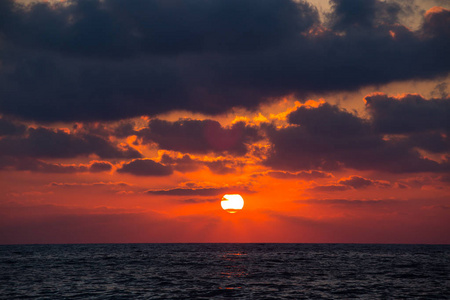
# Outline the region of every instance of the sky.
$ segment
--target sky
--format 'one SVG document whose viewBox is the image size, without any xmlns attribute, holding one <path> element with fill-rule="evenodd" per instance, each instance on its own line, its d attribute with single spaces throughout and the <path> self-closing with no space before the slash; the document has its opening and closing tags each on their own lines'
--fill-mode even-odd
<svg viewBox="0 0 450 300">
<path fill-rule="evenodd" d="M 435 0 L 333 0 L 329 1 L 257 0 L 132 0 L 30 1 L 0 0 L 0 244 L 202 242 L 374 243 L 450 243 L 450 2 Z M 230 215 L 219 206 L 223 194 L 240 194 L 246 202 L 242 211 Z"/>
</svg>

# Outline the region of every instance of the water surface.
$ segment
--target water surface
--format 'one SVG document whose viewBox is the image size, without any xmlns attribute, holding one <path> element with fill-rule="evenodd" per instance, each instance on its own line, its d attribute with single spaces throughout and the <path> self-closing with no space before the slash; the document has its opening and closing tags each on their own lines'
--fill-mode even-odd
<svg viewBox="0 0 450 300">
<path fill-rule="evenodd" d="M 189 299 L 231 298 L 252 299 L 293 299 L 348 298 L 383 299 L 389 298 L 450 299 L 450 245 L 372 245 L 338 244 L 100 244 L 96 245 L 34 245 L 0 246 L 0 299 L 17 299 L 30 298 L 53 299 Z"/>
</svg>

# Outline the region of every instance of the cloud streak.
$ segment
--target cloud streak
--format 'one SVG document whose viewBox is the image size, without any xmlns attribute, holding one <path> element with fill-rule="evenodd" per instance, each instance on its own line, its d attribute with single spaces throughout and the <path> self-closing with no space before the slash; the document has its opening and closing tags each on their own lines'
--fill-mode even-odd
<svg viewBox="0 0 450 300">
<path fill-rule="evenodd" d="M 197 184 L 191 185 L 189 184 L 186 186 L 169 189 L 148 190 L 146 193 L 151 195 L 168 196 L 214 196 L 226 194 L 245 193 L 243 194 L 254 193 L 254 191 L 250 187 L 238 185 L 234 186 L 213 187 L 203 186 L 198 186 Z"/>
<path fill-rule="evenodd" d="M 137 176 L 169 176 L 174 172 L 170 166 L 166 166 L 155 161 L 150 159 L 138 159 L 127 163 L 125 163 L 119 168 L 117 170 L 118 173 L 125 173 Z"/>
<path fill-rule="evenodd" d="M 30 158 L 20 158 L 5 156 L 0 157 L 0 170 L 6 170 L 25 171 L 29 171 L 39 173 L 71 174 L 76 173 L 84 173 L 88 172 L 92 173 L 109 172 L 113 170 L 113 166 L 110 162 L 102 161 L 92 161 L 88 164 L 67 164 L 51 163 L 41 160 Z"/>
<path fill-rule="evenodd" d="M 83 134 L 71 133 L 61 129 L 51 129 L 43 127 L 33 128 L 29 127 L 26 135 L 21 136 L 6 136 L 0 140 L 0 155 L 19 157 L 48 158 L 72 158 L 80 156 L 86 156 L 94 154 L 101 158 L 135 158 L 142 157 L 140 153 L 134 149 L 128 146 L 121 148 L 118 147 L 108 140 L 100 136 L 92 134 Z"/>
</svg>

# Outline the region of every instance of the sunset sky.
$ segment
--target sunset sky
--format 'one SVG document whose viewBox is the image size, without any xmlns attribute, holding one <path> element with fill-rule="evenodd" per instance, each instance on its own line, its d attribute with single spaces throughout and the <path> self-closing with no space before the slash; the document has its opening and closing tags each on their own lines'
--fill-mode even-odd
<svg viewBox="0 0 450 300">
<path fill-rule="evenodd" d="M 50 1 L 0 0 L 0 244 L 35 243 L 223 242 L 374 243 L 450 243 L 450 1 L 362 0 L 303 1 L 283 0 L 106 0 Z M 226 213 L 219 204 L 223 194 L 241 194 L 245 201 L 243 210 L 235 214 Z"/>
</svg>

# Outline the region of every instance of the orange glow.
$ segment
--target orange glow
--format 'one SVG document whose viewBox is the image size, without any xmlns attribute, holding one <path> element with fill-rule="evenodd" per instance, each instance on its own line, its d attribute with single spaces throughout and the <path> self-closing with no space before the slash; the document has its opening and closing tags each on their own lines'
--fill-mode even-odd
<svg viewBox="0 0 450 300">
<path fill-rule="evenodd" d="M 450 243 L 450 176 L 448 172 L 450 157 L 447 119 L 449 67 L 439 60 L 444 57 L 448 46 L 450 4 L 432 7 L 431 1 L 417 1 L 417 13 L 390 20 L 383 17 L 372 22 L 323 22 L 344 7 L 319 0 L 308 0 L 313 7 L 297 6 L 309 21 L 292 35 L 292 19 L 279 28 L 282 39 L 263 40 L 260 47 L 252 48 L 253 40 L 222 51 L 216 37 L 208 38 L 188 50 L 178 43 L 169 43 L 166 55 L 163 48 L 142 47 L 147 35 L 135 37 L 129 23 L 114 19 L 116 7 L 103 11 L 110 19 L 105 25 L 123 26 L 117 40 L 138 40 L 136 45 L 100 53 L 98 48 L 87 45 L 69 51 L 57 46 L 66 39 L 57 40 L 35 54 L 33 50 L 47 44 L 45 36 L 13 38 L 23 30 L 15 30 L 8 38 L 10 52 L 18 47 L 22 50 L 0 62 L 0 70 L 11 87 L 6 92 L 12 96 L 0 109 L 0 243 L 171 242 L 388 242 Z M 75 35 L 90 15 L 78 14 L 97 7 L 78 7 L 75 2 L 63 0 L 12 0 L 8 7 L 24 29 L 41 22 L 40 14 L 63 14 L 68 30 L 59 31 L 53 37 L 58 39 L 75 29 Z M 29 106 L 34 86 L 38 86 L 36 97 L 43 97 L 42 108 L 35 111 Z M 41 83 L 60 74 L 63 85 L 56 90 Z M 28 63 L 42 58 L 51 62 L 51 68 L 41 68 Z M 359 45 L 361 54 L 354 57 L 348 52 L 352 45 Z M 271 5 L 265 5 L 263 20 L 280 22 L 265 13 Z M 159 77 L 157 81 L 148 83 L 139 76 Z M 408 62 L 412 56 L 418 61 L 411 62 L 413 72 L 408 74 Z M 390 65 L 395 72 L 387 74 L 381 71 Z M 173 10 L 160 6 L 164 13 L 171 14 Z M 116 74 L 110 78 L 103 78 L 108 71 Z M 241 41 L 230 35 L 225 40 Z M 54 110 L 45 110 L 54 101 Z M 200 12 L 211 12 L 209 5 Z M 85 72 L 91 81 L 83 81 Z M 14 98 L 23 101 L 14 106 Z M 96 92 L 95 83 L 103 85 Z"/>
<path fill-rule="evenodd" d="M 0 204 L 0 232 L 8 243 L 35 242 L 274 242 L 385 242 L 447 241 L 442 238 L 448 230 L 448 201 L 450 193 L 445 177 L 417 176 L 410 174 L 388 174 L 370 171 L 344 169 L 327 172 L 316 170 L 304 170 L 278 171 L 262 164 L 271 152 L 271 143 L 266 139 L 254 141 L 246 145 L 248 152 L 240 157 L 227 152 L 209 153 L 192 153 L 158 148 L 156 144 L 142 144 L 138 134 L 111 140 L 119 147 L 131 147 L 141 152 L 144 159 L 150 159 L 173 168 L 174 172 L 168 176 L 137 176 L 116 171 L 132 159 L 103 159 L 95 156 L 37 161 L 36 168 L 29 171 L 2 169 L 0 187 L 6 198 Z M 221 125 L 227 127 L 234 122 L 243 121 L 249 124 L 272 122 L 277 126 L 290 126 L 285 119 L 288 114 L 303 106 L 310 108 L 318 107 L 326 101 L 320 98 L 302 103 L 289 100 L 272 104 L 257 114 L 250 112 L 223 117 Z M 417 150 L 423 156 L 439 162 L 445 161 L 446 155 L 439 158 L 435 154 Z M 81 134 L 90 129 L 81 124 L 66 134 Z M 221 206 L 227 213 L 222 212 L 217 206 L 220 195 L 233 190 L 235 194 L 227 194 L 221 200 Z M 135 120 L 135 128 L 146 128 L 143 119 Z M 193 164 L 185 169 L 176 164 L 176 160 Z M 370 238 L 366 233 L 376 227 L 372 224 L 382 224 Z M 101 163 L 111 166 L 110 170 L 92 168 Z M 74 127 L 67 124 L 58 124 L 55 131 Z M 50 232 L 39 241 L 35 237 L 37 232 Z M 223 167 L 225 173 L 209 167 L 215 164 Z M 244 206 L 242 195 L 246 199 L 245 212 L 236 215 Z M 420 240 L 409 233 L 420 231 Z M 363 178 L 359 182 L 351 179 L 356 175 Z M 116 123 L 109 128 L 105 125 L 105 131 L 114 130 Z M 400 99 L 407 93 L 389 97 Z M 384 135 L 387 141 L 396 135 Z M 236 207 L 233 203 L 235 198 L 241 203 Z M 386 239 L 386 232 L 392 233 L 391 239 Z M 162 191 L 153 195 L 148 191 Z M 20 226 L 28 226 L 24 232 Z M 371 95 L 386 95 L 380 92 Z M 447 134 L 441 133 L 443 140 Z M 85 227 L 92 229 L 86 233 Z"/>
<path fill-rule="evenodd" d="M 396 35 L 396 33 L 394 31 L 390 30 L 389 33 L 392 38 L 395 39 Z"/>
<path fill-rule="evenodd" d="M 426 18 L 429 17 L 430 14 L 436 13 L 440 13 L 448 10 L 445 9 L 445 8 L 437 6 L 435 6 L 426 11 L 425 16 Z"/>
</svg>

